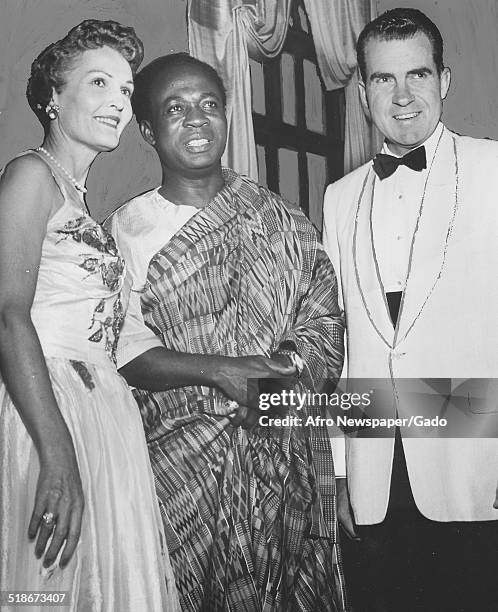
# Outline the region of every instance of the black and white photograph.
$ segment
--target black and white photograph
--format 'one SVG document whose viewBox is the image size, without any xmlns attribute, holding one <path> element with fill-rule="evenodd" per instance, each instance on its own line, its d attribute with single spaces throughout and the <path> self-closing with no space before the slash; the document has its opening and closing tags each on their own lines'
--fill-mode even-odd
<svg viewBox="0 0 498 612">
<path fill-rule="evenodd" d="M 89 612 L 496 612 L 498 605 L 498 1 L 489 0 L 0 0 L 0 610 Z"/>
</svg>

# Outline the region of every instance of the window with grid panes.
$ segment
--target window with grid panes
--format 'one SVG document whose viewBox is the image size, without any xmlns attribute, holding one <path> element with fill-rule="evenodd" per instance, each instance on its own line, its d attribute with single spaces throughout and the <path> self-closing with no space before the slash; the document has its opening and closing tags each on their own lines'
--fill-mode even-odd
<svg viewBox="0 0 498 612">
<path fill-rule="evenodd" d="M 344 90 L 326 92 L 320 80 L 310 26 L 301 0 L 294 0 L 288 33 L 281 55 L 274 59 L 265 59 L 262 63 L 251 60 L 251 75 L 253 95 L 253 119 L 258 160 L 259 182 L 292 201 L 298 203 L 317 228 L 321 232 L 323 196 L 325 185 L 343 176 L 344 127 Z"/>
</svg>

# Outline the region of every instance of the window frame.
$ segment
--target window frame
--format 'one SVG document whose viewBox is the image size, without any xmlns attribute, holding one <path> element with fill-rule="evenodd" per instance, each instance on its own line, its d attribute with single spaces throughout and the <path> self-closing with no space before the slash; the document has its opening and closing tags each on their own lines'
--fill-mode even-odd
<svg viewBox="0 0 498 612">
<path fill-rule="evenodd" d="M 256 145 L 263 146 L 265 154 L 267 185 L 270 190 L 280 194 L 279 149 L 283 148 L 297 152 L 299 179 L 299 204 L 305 213 L 309 215 L 309 182 L 307 154 L 311 153 L 325 158 L 327 171 L 326 184 L 332 182 L 343 176 L 344 152 L 344 119 L 345 113 L 344 90 L 326 91 L 320 78 L 323 96 L 324 120 L 324 133 L 320 134 L 307 128 L 306 121 L 304 70 L 303 63 L 305 59 L 317 66 L 317 60 L 312 35 L 300 26 L 299 8 L 305 14 L 302 0 L 294 0 L 291 12 L 291 21 L 282 51 L 292 56 L 294 60 L 294 77 L 296 96 L 296 125 L 285 123 L 282 117 L 282 94 L 281 55 L 275 58 L 263 60 L 264 95 L 266 115 L 256 112 L 252 113 Z"/>
</svg>

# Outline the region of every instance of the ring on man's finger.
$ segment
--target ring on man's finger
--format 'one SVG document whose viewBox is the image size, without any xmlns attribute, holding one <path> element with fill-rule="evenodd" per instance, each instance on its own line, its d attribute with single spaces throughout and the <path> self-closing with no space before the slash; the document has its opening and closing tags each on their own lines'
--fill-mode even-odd
<svg viewBox="0 0 498 612">
<path fill-rule="evenodd" d="M 44 523 L 47 527 L 49 527 L 53 526 L 54 522 L 54 513 L 50 512 L 45 512 L 42 517 L 42 519 Z"/>
</svg>

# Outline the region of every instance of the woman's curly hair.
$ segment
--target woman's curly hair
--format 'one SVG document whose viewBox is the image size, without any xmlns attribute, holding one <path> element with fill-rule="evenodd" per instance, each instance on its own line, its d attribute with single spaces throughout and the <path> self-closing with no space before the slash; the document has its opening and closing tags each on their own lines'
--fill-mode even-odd
<svg viewBox="0 0 498 612">
<path fill-rule="evenodd" d="M 30 106 L 40 121 L 46 133 L 51 122 L 46 113 L 46 108 L 50 102 L 53 90 L 59 93 L 65 84 L 64 76 L 71 67 L 75 59 L 87 50 L 100 48 L 106 46 L 118 51 L 129 64 L 134 76 L 143 59 L 143 44 L 136 34 L 134 28 L 125 26 L 113 21 L 105 21 L 89 19 L 72 28 L 64 38 L 48 46 L 33 62 L 31 68 L 31 74 L 28 82 L 26 95 Z"/>
</svg>

